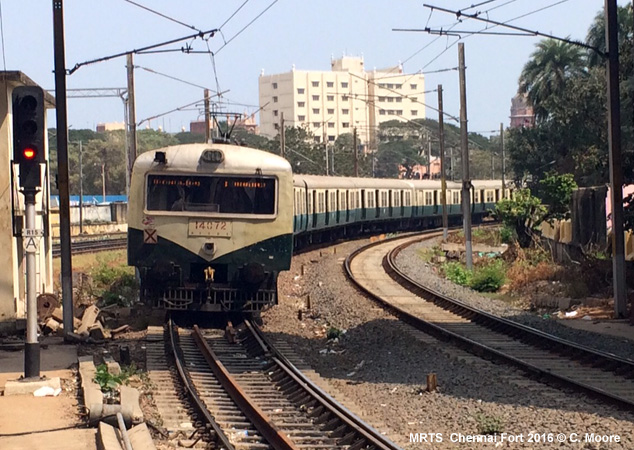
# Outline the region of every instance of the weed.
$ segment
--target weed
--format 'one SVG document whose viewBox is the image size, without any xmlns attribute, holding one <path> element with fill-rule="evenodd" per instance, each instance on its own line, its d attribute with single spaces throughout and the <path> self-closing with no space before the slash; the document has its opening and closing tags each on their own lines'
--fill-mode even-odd
<svg viewBox="0 0 634 450">
<path fill-rule="evenodd" d="M 98 384 L 103 392 L 111 392 L 117 388 L 118 386 L 122 384 L 125 378 L 123 374 L 118 375 L 114 375 L 109 372 L 107 366 L 104 364 L 102 364 L 97 367 L 95 379 L 94 381 Z"/>
<path fill-rule="evenodd" d="M 444 256 L 444 252 L 442 251 L 441 247 L 437 245 L 431 248 L 426 248 L 418 249 L 417 252 L 419 256 L 424 262 L 429 263 L 434 262 L 438 256 Z"/>
<path fill-rule="evenodd" d="M 509 244 L 513 241 L 515 231 L 506 225 L 501 228 L 499 232 L 500 240 L 502 243 Z"/>
<path fill-rule="evenodd" d="M 480 413 L 475 416 L 475 418 L 478 424 L 478 433 L 484 435 L 489 435 L 498 434 L 502 432 L 503 428 L 503 422 L 501 418 L 497 416 L 491 416 L 484 414 Z"/>
<path fill-rule="evenodd" d="M 343 335 L 343 332 L 339 329 L 335 327 L 330 327 L 327 331 L 326 336 L 328 340 L 333 340 L 339 338 Z"/>
<path fill-rule="evenodd" d="M 117 304 L 124 306 L 129 306 L 134 303 L 138 289 L 138 285 L 134 275 L 133 269 L 116 262 L 111 258 L 101 258 L 97 257 L 97 266 L 91 269 L 91 275 L 95 284 L 94 288 L 97 295 L 101 297 L 101 301 L 102 305 Z"/>
<path fill-rule="evenodd" d="M 471 279 L 472 273 L 465 268 L 461 263 L 455 262 L 447 262 L 440 266 L 446 278 L 455 283 L 460 285 L 465 286 L 469 285 Z"/>
<path fill-rule="evenodd" d="M 495 260 L 487 264 L 476 269 L 473 274 L 470 281 L 469 286 L 473 289 L 480 292 L 494 292 L 498 291 L 505 281 L 505 274 L 503 261 L 499 260 Z"/>
</svg>

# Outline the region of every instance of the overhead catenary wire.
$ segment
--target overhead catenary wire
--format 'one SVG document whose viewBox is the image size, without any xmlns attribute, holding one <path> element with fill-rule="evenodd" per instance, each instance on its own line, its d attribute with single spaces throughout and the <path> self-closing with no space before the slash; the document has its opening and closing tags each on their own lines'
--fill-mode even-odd
<svg viewBox="0 0 634 450">
<path fill-rule="evenodd" d="M 481 17 L 477 14 L 466 14 L 462 12 L 424 3 L 423 7 L 432 8 L 439 11 L 447 13 L 455 14 L 458 19 L 464 17 L 475 20 L 480 21 L 497 26 L 500 26 L 529 34 L 533 36 L 539 36 L 578 46 L 595 51 L 600 55 L 604 57 L 607 55 L 596 47 L 586 44 L 580 41 L 564 38 L 550 34 L 541 32 L 537 30 L 532 30 L 527 28 L 509 25 L 509 22 L 536 12 L 542 11 L 547 8 L 560 4 L 569 0 L 562 0 L 546 7 L 542 8 L 535 11 L 505 22 L 500 22 L 490 19 Z M 478 34 L 478 32 L 472 32 L 471 34 Z"/>
<path fill-rule="evenodd" d="M 139 3 L 135 2 L 131 0 L 122 0 L 140 8 L 173 22 L 199 32 L 203 32 L 200 29 L 192 25 L 187 24 L 172 17 L 166 15 L 150 8 Z"/>
<path fill-rule="evenodd" d="M 279 1 L 277 0 L 273 0 L 269 5 L 254 18 L 235 34 L 218 49 L 214 54 L 218 54 L 222 50 L 231 42 L 241 34 L 255 22 L 263 15 L 273 6 Z"/>
</svg>

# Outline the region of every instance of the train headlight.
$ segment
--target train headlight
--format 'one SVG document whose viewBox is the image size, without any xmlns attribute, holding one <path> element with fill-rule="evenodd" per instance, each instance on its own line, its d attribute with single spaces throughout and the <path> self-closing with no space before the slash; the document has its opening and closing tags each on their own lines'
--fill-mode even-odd
<svg viewBox="0 0 634 450">
<path fill-rule="evenodd" d="M 266 275 L 262 264 L 250 263 L 245 265 L 242 269 L 242 277 L 245 282 L 252 285 L 261 283 L 265 279 Z"/>
<path fill-rule="evenodd" d="M 213 150 L 209 149 L 204 151 L 203 152 L 201 156 L 201 160 L 206 163 L 212 163 L 216 164 L 221 163 L 224 159 L 224 155 L 222 151 L 218 150 Z"/>
</svg>

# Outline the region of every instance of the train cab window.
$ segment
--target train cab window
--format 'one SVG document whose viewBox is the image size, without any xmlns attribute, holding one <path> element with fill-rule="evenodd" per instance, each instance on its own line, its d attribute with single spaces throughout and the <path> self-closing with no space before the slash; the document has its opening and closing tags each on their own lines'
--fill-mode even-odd
<svg viewBox="0 0 634 450">
<path fill-rule="evenodd" d="M 166 212 L 187 212 L 228 214 L 273 215 L 276 211 L 276 201 L 277 181 L 275 177 L 178 175 L 149 174 L 147 178 L 146 201 L 146 207 L 147 211 Z"/>
</svg>

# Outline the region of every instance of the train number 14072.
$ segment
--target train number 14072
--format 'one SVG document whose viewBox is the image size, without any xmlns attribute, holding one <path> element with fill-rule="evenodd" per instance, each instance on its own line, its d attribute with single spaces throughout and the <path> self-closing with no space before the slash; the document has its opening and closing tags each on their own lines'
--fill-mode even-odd
<svg viewBox="0 0 634 450">
<path fill-rule="evenodd" d="M 193 236 L 209 236 L 230 237 L 232 233 L 232 222 L 224 221 L 193 219 L 189 221 L 188 235 Z"/>
</svg>

